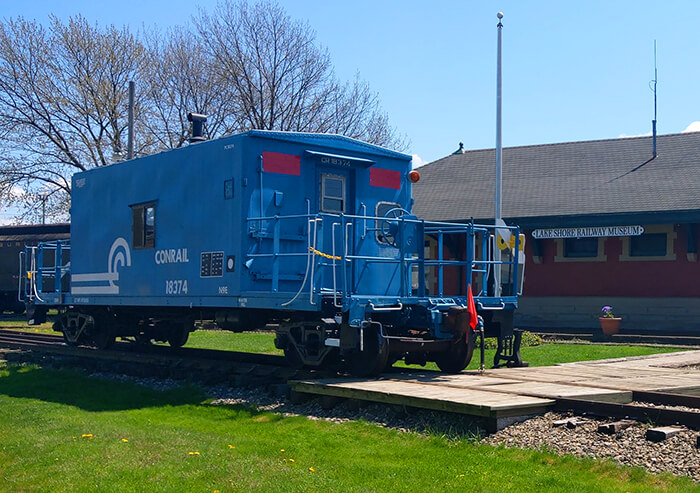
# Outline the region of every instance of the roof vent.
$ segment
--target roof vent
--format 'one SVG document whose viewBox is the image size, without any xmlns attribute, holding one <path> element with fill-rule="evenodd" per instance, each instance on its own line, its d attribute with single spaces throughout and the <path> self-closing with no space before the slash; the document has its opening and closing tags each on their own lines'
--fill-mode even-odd
<svg viewBox="0 0 700 493">
<path fill-rule="evenodd" d="M 202 114 L 192 113 L 188 113 L 187 117 L 188 121 L 192 122 L 192 136 L 189 140 L 190 143 L 204 142 L 207 139 L 204 137 L 203 126 L 207 120 L 207 116 Z"/>
</svg>

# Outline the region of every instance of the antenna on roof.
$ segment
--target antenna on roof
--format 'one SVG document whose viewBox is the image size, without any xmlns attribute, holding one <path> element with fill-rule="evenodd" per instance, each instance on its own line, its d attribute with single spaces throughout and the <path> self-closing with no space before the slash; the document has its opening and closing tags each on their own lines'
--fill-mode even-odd
<svg viewBox="0 0 700 493">
<path fill-rule="evenodd" d="M 657 59 L 656 40 L 654 40 L 654 78 L 649 84 L 650 88 L 654 94 L 654 118 L 652 121 L 652 135 L 653 155 L 652 159 L 657 156 L 656 136 L 657 110 Z"/>
</svg>

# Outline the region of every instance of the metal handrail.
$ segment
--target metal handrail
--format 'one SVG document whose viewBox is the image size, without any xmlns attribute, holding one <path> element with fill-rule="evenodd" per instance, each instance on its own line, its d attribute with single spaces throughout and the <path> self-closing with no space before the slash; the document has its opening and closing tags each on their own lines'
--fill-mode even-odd
<svg viewBox="0 0 700 493">
<path fill-rule="evenodd" d="M 63 264 L 63 254 L 70 251 L 70 240 L 55 240 L 40 243 L 36 246 L 25 247 L 25 251 L 20 253 L 20 278 L 18 288 L 18 298 L 22 301 L 36 299 L 43 303 L 40 293 L 50 292 L 63 293 L 61 281 L 65 275 L 70 273 L 70 260 Z M 44 287 L 44 280 L 54 279 L 53 291 L 47 291 Z M 44 264 L 49 258 L 53 259 L 53 265 Z M 22 290 L 25 298 L 20 298 Z M 45 255 L 52 251 L 54 255 Z M 21 289 L 24 281 L 24 290 Z"/>
<path fill-rule="evenodd" d="M 515 253 L 519 247 L 519 230 L 518 226 L 483 225 L 471 223 L 463 224 L 420 220 L 412 217 L 400 216 L 395 218 L 361 215 L 321 213 L 277 216 L 247 217 L 248 222 L 256 225 L 265 223 L 267 228 L 254 231 L 259 241 L 272 240 L 276 246 L 270 253 L 249 253 L 247 258 L 273 258 L 273 266 L 276 258 L 307 256 L 307 267 L 304 277 L 304 285 L 309 278 L 309 302 L 314 304 L 314 294 L 333 294 L 334 305 L 339 306 L 338 296 L 352 296 L 348 291 L 348 277 L 347 262 L 382 263 L 395 264 L 401 268 L 400 296 L 409 296 L 413 291 L 411 284 L 413 270 L 419 266 L 419 292 L 424 292 L 425 278 L 420 278 L 420 272 L 425 273 L 425 268 L 437 268 L 438 296 L 443 296 L 445 268 L 467 268 L 466 284 L 470 284 L 473 274 L 480 276 L 482 288 L 477 296 L 482 298 L 509 299 L 516 296 L 516 290 L 509 296 L 497 297 L 489 293 L 488 278 L 493 266 L 509 266 L 509 275 L 503 279 L 515 286 L 518 278 L 518 253 L 505 260 L 493 260 L 493 242 L 495 230 L 511 230 L 515 235 Z M 397 224 L 400 231 L 407 231 L 408 225 L 418 225 L 424 236 L 435 238 L 439 244 L 437 258 L 426 258 L 422 255 L 414 256 L 415 250 L 405 252 L 401 241 L 394 256 L 380 256 L 355 253 L 350 239 L 353 226 L 357 226 L 355 221 L 361 221 L 356 232 L 364 238 L 372 228 L 366 228 L 366 221 L 386 221 Z M 306 250 L 297 252 L 293 251 L 281 253 L 278 248 L 281 237 L 281 223 L 289 224 L 293 220 L 306 222 Z M 443 254 L 443 240 L 446 236 L 467 234 L 467 254 L 470 258 L 463 260 L 444 259 Z M 330 228 L 330 252 L 319 252 L 319 229 Z M 322 268 L 331 269 L 329 282 L 318 286 L 317 273 Z M 476 237 L 480 237 L 481 255 L 476 259 L 477 245 Z M 273 273 L 273 289 L 277 288 L 277 276 Z M 325 261 L 318 256 L 328 257 L 330 261 Z M 341 277 L 337 278 L 339 266 Z M 298 292 L 290 302 L 297 298 Z"/>
</svg>

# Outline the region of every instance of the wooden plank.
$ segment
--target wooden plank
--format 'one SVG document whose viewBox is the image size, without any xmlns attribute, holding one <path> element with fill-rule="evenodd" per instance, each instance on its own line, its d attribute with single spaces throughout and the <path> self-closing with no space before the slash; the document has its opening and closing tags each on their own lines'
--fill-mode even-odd
<svg viewBox="0 0 700 493">
<path fill-rule="evenodd" d="M 597 387 L 587 387 L 553 383 L 525 382 L 520 383 L 501 385 L 497 387 L 499 391 L 513 394 L 533 396 L 547 398 L 557 398 L 566 397 L 584 399 L 588 399 L 606 402 L 628 403 L 632 401 L 632 392 L 624 390 L 614 390 Z"/>
<path fill-rule="evenodd" d="M 594 386 L 588 387 L 546 382 L 508 380 L 499 378 L 481 377 L 475 377 L 474 381 L 470 378 L 450 379 L 447 384 L 439 380 L 432 380 L 420 379 L 419 381 L 427 385 L 437 385 L 454 389 L 469 389 L 546 398 L 571 397 L 592 399 L 607 402 L 627 403 L 632 401 L 632 392 L 627 390 L 607 389 Z M 409 381 L 410 375 L 391 379 L 398 381 Z"/>
<path fill-rule="evenodd" d="M 542 413 L 555 404 L 555 400 L 532 397 L 464 389 L 457 392 L 435 386 L 405 382 L 388 382 L 383 380 L 361 381 L 320 380 L 318 381 L 295 381 L 290 383 L 294 391 L 322 395 L 328 395 L 394 404 L 494 418 Z"/>
</svg>

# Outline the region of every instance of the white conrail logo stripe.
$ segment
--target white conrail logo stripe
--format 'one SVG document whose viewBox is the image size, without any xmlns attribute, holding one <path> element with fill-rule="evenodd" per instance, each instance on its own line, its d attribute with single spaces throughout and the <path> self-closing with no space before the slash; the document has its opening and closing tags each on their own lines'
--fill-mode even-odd
<svg viewBox="0 0 700 493">
<path fill-rule="evenodd" d="M 110 249 L 107 265 L 107 272 L 99 273 L 75 274 L 72 276 L 71 289 L 71 294 L 75 295 L 98 294 L 119 294 L 119 269 L 131 266 L 131 253 L 128 243 L 125 239 L 120 237 L 115 240 Z M 76 286 L 76 284 L 84 284 L 80 286 Z"/>
</svg>

